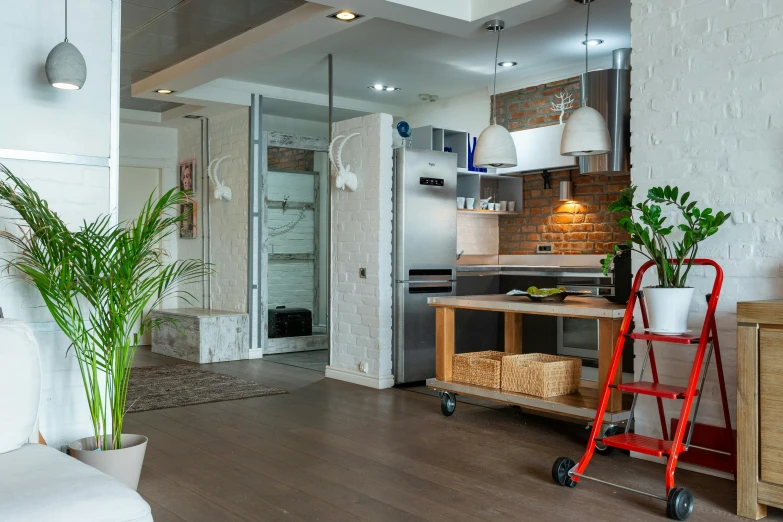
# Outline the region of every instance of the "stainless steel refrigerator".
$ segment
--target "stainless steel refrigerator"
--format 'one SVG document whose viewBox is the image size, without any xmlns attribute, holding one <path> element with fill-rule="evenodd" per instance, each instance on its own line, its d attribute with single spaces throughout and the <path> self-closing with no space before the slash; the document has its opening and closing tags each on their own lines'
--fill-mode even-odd
<svg viewBox="0 0 783 522">
<path fill-rule="evenodd" d="M 407 383 L 419 381 L 435 376 L 435 311 L 427 303 L 428 297 L 456 295 L 456 207 L 457 155 L 451 153 L 405 148 L 398 148 L 394 154 L 394 305 L 393 314 L 394 336 L 394 374 L 396 383 Z"/>
</svg>

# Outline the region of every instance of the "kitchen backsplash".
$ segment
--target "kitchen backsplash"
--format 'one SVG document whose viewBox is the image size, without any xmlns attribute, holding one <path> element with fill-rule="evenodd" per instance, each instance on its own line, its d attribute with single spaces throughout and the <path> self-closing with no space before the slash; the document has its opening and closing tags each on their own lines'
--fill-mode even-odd
<svg viewBox="0 0 783 522">
<path fill-rule="evenodd" d="M 498 255 L 499 239 L 499 233 L 498 220 L 500 216 L 465 212 L 457 212 L 457 252 L 464 250 L 464 255 Z"/>
<path fill-rule="evenodd" d="M 614 244 L 627 241 L 628 236 L 616 223 L 617 214 L 608 213 L 608 205 L 618 198 L 620 191 L 630 185 L 630 176 L 583 176 L 577 170 L 551 173 L 551 188 L 544 189 L 544 181 L 540 174 L 527 175 L 524 179 L 524 201 L 522 214 L 499 216 L 499 254 L 535 254 L 537 244 L 544 243 L 552 244 L 556 254 L 601 254 L 609 251 Z M 559 182 L 569 180 L 569 174 L 572 180 L 574 201 L 566 203 L 559 201 Z"/>
<path fill-rule="evenodd" d="M 540 174 L 524 175 L 524 197 L 521 215 L 499 216 L 499 254 L 535 254 L 537 244 L 544 243 L 553 244 L 555 254 L 601 254 L 610 250 L 613 245 L 628 240 L 627 234 L 616 225 L 616 217 L 608 212 L 608 204 L 617 199 L 621 190 L 630 186 L 630 176 L 582 176 L 577 168 L 569 172 L 556 172 L 551 174 L 551 189 L 544 189 L 544 181 Z M 552 104 L 560 102 L 556 96 L 564 91 L 574 96 L 573 109 L 566 111 L 564 119 L 581 104 L 579 76 L 497 95 L 496 104 L 498 122 L 512 132 L 546 126 L 559 123 L 559 111 L 552 111 Z M 559 202 L 559 182 L 572 178 L 574 203 Z"/>
</svg>

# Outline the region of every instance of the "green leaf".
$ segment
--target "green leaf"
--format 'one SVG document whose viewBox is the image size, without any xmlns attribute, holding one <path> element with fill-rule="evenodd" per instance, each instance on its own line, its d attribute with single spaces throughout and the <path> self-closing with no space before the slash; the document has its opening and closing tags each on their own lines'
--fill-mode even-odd
<svg viewBox="0 0 783 522">
<path fill-rule="evenodd" d="M 680 200 L 680 204 L 681 206 L 685 204 L 690 195 L 690 192 L 685 192 L 682 196 Z"/>
<path fill-rule="evenodd" d="M 675 202 L 676 203 L 678 196 L 679 191 L 678 187 L 673 187 L 671 190 L 671 200 Z"/>
<path fill-rule="evenodd" d="M 672 197 L 672 191 L 670 186 L 668 184 L 664 189 L 664 197 L 667 199 L 671 199 Z"/>
</svg>

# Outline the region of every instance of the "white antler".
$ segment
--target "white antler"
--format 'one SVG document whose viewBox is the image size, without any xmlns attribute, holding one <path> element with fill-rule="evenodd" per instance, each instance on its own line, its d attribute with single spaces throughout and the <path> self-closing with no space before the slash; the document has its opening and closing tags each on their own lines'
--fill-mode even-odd
<svg viewBox="0 0 783 522">
<path fill-rule="evenodd" d="M 571 108 L 573 103 L 573 95 L 566 92 L 562 92 L 554 96 L 561 102 L 557 103 L 552 103 L 551 110 L 556 111 L 560 111 L 560 124 L 562 124 L 564 115 L 566 110 Z"/>
<path fill-rule="evenodd" d="M 334 167 L 337 172 L 335 178 L 335 184 L 337 188 L 355 191 L 358 187 L 358 176 L 350 171 L 351 166 L 344 166 L 342 162 L 342 151 L 347 142 L 353 137 L 359 135 L 359 133 L 354 133 L 347 136 L 341 135 L 336 136 L 330 144 L 329 149 L 330 158 Z M 336 155 L 334 152 L 334 146 L 339 140 L 343 140 L 338 145 Z"/>
<path fill-rule="evenodd" d="M 214 159 L 211 161 L 208 167 L 208 175 L 215 185 L 214 194 L 214 199 L 219 200 L 224 199 L 228 201 L 232 200 L 232 189 L 218 179 L 219 166 L 223 161 L 232 157 L 233 156 L 227 155 L 222 157 Z"/>
</svg>

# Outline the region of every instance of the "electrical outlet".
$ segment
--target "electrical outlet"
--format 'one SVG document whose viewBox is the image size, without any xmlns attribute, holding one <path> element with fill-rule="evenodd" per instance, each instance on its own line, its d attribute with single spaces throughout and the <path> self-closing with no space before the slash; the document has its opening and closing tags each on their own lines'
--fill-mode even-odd
<svg viewBox="0 0 783 522">
<path fill-rule="evenodd" d="M 363 373 L 369 373 L 369 366 L 367 362 L 368 361 L 361 361 L 359 364 L 359 371 Z"/>
<path fill-rule="evenodd" d="M 551 244 L 537 244 L 536 247 L 536 253 L 539 254 L 552 254 L 553 252 L 553 245 Z"/>
<path fill-rule="evenodd" d="M 362 267 L 362 268 L 359 269 L 359 277 L 362 278 L 366 279 L 367 275 L 367 269 Z"/>
</svg>

